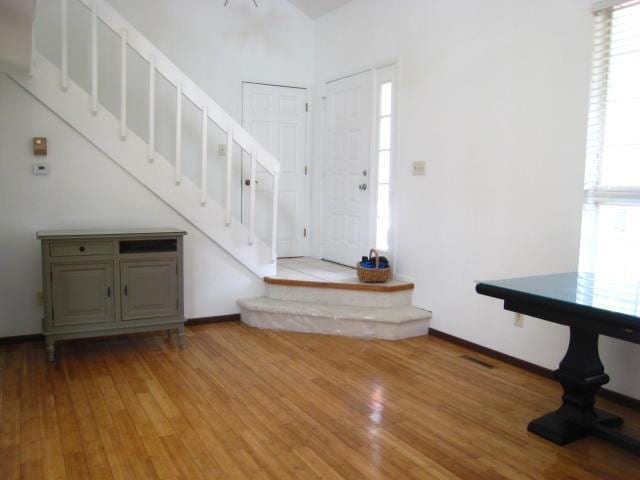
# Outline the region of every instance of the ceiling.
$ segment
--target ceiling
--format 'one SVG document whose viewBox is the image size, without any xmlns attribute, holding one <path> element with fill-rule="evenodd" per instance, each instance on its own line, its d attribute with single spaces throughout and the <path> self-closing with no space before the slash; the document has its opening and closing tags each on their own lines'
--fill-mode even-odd
<svg viewBox="0 0 640 480">
<path fill-rule="evenodd" d="M 311 18 L 316 19 L 337 8 L 349 2 L 351 0 L 288 0 L 293 4 Z"/>
</svg>

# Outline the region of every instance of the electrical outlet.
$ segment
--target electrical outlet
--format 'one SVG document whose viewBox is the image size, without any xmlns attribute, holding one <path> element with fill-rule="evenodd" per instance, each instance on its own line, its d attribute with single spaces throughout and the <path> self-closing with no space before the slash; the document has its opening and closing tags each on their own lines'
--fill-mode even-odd
<svg viewBox="0 0 640 480">
<path fill-rule="evenodd" d="M 524 317 L 523 315 L 519 313 L 515 313 L 514 324 L 515 327 L 519 328 L 523 328 L 524 326 Z"/>
<path fill-rule="evenodd" d="M 218 155 L 221 156 L 226 156 L 227 152 L 227 145 L 222 143 L 218 145 Z"/>
<path fill-rule="evenodd" d="M 44 295 L 43 291 L 38 291 L 36 297 L 36 305 L 40 306 L 44 305 Z"/>
<path fill-rule="evenodd" d="M 416 176 L 420 175 L 424 176 L 426 173 L 426 162 L 424 161 L 414 161 L 412 164 L 412 175 Z"/>
</svg>

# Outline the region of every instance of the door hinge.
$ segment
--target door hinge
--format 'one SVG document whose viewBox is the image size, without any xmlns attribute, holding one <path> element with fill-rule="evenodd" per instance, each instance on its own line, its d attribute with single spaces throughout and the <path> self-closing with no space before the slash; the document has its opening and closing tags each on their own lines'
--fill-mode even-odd
<svg viewBox="0 0 640 480">
<path fill-rule="evenodd" d="M 51 268 L 50 273 L 50 280 L 52 284 L 53 282 L 53 272 Z"/>
<path fill-rule="evenodd" d="M 55 317 L 55 315 L 53 307 L 51 309 L 51 320 L 53 321 Z"/>
<path fill-rule="evenodd" d="M 178 274 L 179 273 L 178 266 L 176 263 L 176 274 Z"/>
<path fill-rule="evenodd" d="M 309 112 L 309 104 L 307 101 L 305 104 L 305 111 L 308 112 Z"/>
<path fill-rule="evenodd" d="M 306 239 L 307 235 L 307 228 L 304 228 L 303 231 L 303 235 Z"/>
<path fill-rule="evenodd" d="M 308 166 L 305 165 L 304 170 L 304 174 L 307 175 L 308 175 Z"/>
</svg>

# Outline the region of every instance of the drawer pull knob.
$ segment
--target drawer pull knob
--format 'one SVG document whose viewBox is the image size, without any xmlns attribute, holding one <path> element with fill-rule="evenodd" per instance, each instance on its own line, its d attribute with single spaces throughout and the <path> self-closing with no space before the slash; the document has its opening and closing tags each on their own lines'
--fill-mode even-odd
<svg viewBox="0 0 640 480">
<path fill-rule="evenodd" d="M 85 251 L 85 247 L 84 246 L 80 246 L 79 248 L 80 252 L 84 252 Z"/>
<path fill-rule="evenodd" d="M 127 296 L 128 296 L 128 288 L 125 284 L 124 289 L 124 295 Z"/>
<path fill-rule="evenodd" d="M 110 285 L 107 289 L 107 295 L 109 299 L 111 296 L 111 288 Z"/>
</svg>

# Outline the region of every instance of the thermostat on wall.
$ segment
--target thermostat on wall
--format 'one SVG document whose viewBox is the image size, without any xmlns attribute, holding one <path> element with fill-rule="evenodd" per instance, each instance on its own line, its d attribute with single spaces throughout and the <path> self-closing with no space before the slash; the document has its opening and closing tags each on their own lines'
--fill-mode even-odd
<svg viewBox="0 0 640 480">
<path fill-rule="evenodd" d="M 33 163 L 32 166 L 32 173 L 35 175 L 39 175 L 44 176 L 49 175 L 50 171 L 49 167 L 47 164 L 38 162 L 40 163 Z"/>
</svg>

